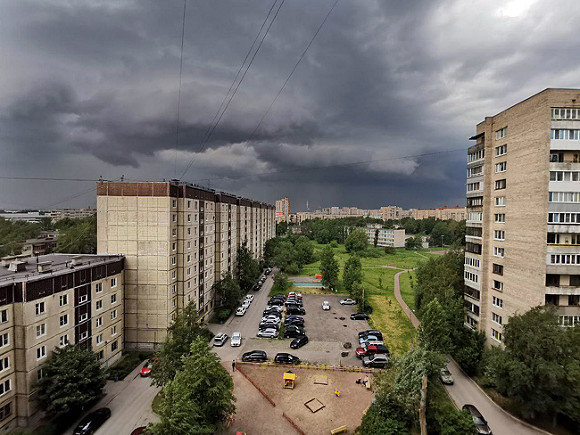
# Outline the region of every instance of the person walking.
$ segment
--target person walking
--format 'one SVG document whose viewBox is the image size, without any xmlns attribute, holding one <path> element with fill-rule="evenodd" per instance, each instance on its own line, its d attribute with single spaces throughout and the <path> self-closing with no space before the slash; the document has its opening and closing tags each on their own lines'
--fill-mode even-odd
<svg viewBox="0 0 580 435">
<path fill-rule="evenodd" d="M 235 360 L 232 360 L 232 372 L 235 372 L 235 367 L 236 365 Z"/>
</svg>

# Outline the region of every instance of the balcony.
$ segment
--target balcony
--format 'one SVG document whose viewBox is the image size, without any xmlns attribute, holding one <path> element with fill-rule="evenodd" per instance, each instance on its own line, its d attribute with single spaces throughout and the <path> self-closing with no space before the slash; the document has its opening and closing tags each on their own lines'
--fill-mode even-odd
<svg viewBox="0 0 580 435">
<path fill-rule="evenodd" d="M 550 150 L 561 150 L 580 151 L 580 141 L 576 140 L 564 139 L 550 139 Z"/>
</svg>

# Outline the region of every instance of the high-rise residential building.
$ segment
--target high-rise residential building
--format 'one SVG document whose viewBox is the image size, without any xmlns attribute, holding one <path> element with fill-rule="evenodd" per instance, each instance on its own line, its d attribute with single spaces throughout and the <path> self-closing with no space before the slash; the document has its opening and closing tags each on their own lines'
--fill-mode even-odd
<svg viewBox="0 0 580 435">
<path fill-rule="evenodd" d="M 110 365 L 119 359 L 124 345 L 123 322 L 123 291 L 124 277 L 122 256 L 51 254 L 34 257 L 4 257 L 0 269 L 0 431 L 8 430 L 16 426 L 27 426 L 30 417 L 39 409 L 35 394 L 36 382 L 43 377 L 43 367 L 54 349 L 74 343 L 93 351 L 98 359 L 105 365 Z"/>
<path fill-rule="evenodd" d="M 398 220 L 402 218 L 402 214 L 403 210 L 401 207 L 395 206 L 384 206 L 386 207 L 381 207 L 380 210 L 381 218 L 386 221 L 387 220 Z"/>
<path fill-rule="evenodd" d="M 501 344 L 503 339 L 503 329 L 510 316 L 523 313 L 535 306 L 550 304 L 556 305 L 562 326 L 580 325 L 580 90 L 564 89 L 547 89 L 477 124 L 476 135 L 470 138 L 476 143 L 468 149 L 467 170 L 467 224 L 464 280 L 465 284 L 466 325 L 485 332 L 488 343 Z"/>
<path fill-rule="evenodd" d="M 276 201 L 276 223 L 285 222 L 289 222 L 290 207 L 289 206 L 289 199 L 286 197 Z"/>
<path fill-rule="evenodd" d="M 245 242 L 256 258 L 261 258 L 265 241 L 275 236 L 275 209 L 270 205 L 179 182 L 99 182 L 97 187 L 97 250 L 104 253 L 123 253 L 125 257 L 125 348 L 156 349 L 165 338 L 167 329 L 181 309 L 192 302 L 204 318 L 216 307 L 216 301 L 212 286 L 226 272 L 233 272 L 238 247 Z"/>
</svg>

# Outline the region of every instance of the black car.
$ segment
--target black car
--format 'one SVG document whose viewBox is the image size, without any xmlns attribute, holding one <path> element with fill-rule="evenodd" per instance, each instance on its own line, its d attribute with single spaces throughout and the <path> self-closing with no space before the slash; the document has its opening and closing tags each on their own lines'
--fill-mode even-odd
<svg viewBox="0 0 580 435">
<path fill-rule="evenodd" d="M 87 415 L 78 425 L 75 429 L 73 433 L 75 435 L 84 435 L 93 434 L 111 415 L 111 410 L 108 408 L 101 408 Z"/>
<path fill-rule="evenodd" d="M 377 330 L 368 330 L 364 331 L 358 333 L 359 338 L 360 338 L 364 336 L 372 335 L 377 336 L 381 336 L 382 338 L 382 334 L 381 331 Z"/>
<path fill-rule="evenodd" d="M 286 299 L 285 303 L 287 306 L 290 305 L 297 305 L 301 306 L 303 305 L 302 300 L 294 298 L 290 298 Z"/>
<path fill-rule="evenodd" d="M 253 351 L 245 352 L 242 356 L 242 361 L 247 362 L 263 362 L 267 360 L 267 353 L 261 350 L 251 350 Z"/>
<path fill-rule="evenodd" d="M 284 305 L 284 300 L 280 299 L 270 299 L 268 303 L 268 305 L 274 306 L 272 305 L 280 306 Z"/>
<path fill-rule="evenodd" d="M 351 314 L 350 317 L 351 320 L 369 320 L 369 315 L 365 313 L 357 313 L 355 314 Z"/>
<path fill-rule="evenodd" d="M 305 315 L 306 313 L 306 311 L 301 307 L 294 305 L 286 307 L 286 311 L 287 313 L 293 315 Z"/>
<path fill-rule="evenodd" d="M 277 293 L 279 294 L 275 294 L 270 297 L 272 298 L 279 298 L 285 300 L 287 296 L 283 294 Z"/>
<path fill-rule="evenodd" d="M 305 335 L 305 333 L 304 329 L 295 326 L 293 327 L 288 326 L 284 331 L 284 338 L 293 338 Z"/>
<path fill-rule="evenodd" d="M 264 329 L 273 328 L 277 330 L 279 330 L 279 324 L 277 324 L 273 322 L 263 321 L 264 322 L 260 322 L 258 329 L 260 330 Z"/>
<path fill-rule="evenodd" d="M 290 320 L 286 319 L 284 323 L 285 326 L 289 326 L 293 325 L 298 326 L 303 326 L 304 324 L 304 320 L 300 318 L 291 318 Z"/>
<path fill-rule="evenodd" d="M 492 432 L 487 422 L 483 416 L 475 406 L 470 404 L 467 404 L 462 407 L 462 409 L 467 411 L 471 416 L 473 420 L 477 433 L 487 435 L 492 435 Z"/>
<path fill-rule="evenodd" d="M 263 316 L 271 315 L 275 315 L 281 317 L 283 317 L 282 316 L 281 312 L 275 309 L 267 309 L 263 311 Z"/>
<path fill-rule="evenodd" d="M 290 347 L 290 348 L 294 349 L 298 349 L 308 343 L 308 337 L 305 335 L 303 335 L 296 338 L 291 342 Z"/>
<path fill-rule="evenodd" d="M 275 364 L 276 363 L 289 364 L 300 364 L 300 361 L 301 362 L 299 358 L 288 353 L 277 353 L 274 359 Z"/>
</svg>

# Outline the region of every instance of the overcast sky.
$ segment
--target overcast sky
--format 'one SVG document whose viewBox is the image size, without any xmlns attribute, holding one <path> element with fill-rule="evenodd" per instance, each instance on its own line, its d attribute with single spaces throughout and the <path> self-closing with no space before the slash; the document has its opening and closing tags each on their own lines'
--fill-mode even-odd
<svg viewBox="0 0 580 435">
<path fill-rule="evenodd" d="M 332 205 L 374 208 L 389 204 L 412 207 L 464 204 L 466 148 L 478 122 L 547 87 L 580 87 L 580 55 L 577 27 L 580 17 L 578 0 L 442 0 L 340 1 L 258 131 L 252 133 L 335 0 L 286 0 L 236 95 L 208 142 L 201 142 L 274 0 L 189 0 L 187 6 L 181 95 L 179 144 L 176 135 L 183 0 L 1 0 L 0 5 L 0 176 L 64 177 L 151 180 L 178 178 L 193 161 L 183 180 L 273 203 L 278 197 L 289 196 L 292 210 Z M 0 208 L 53 208 L 95 205 L 94 183 L 0 180 Z"/>
</svg>

